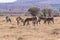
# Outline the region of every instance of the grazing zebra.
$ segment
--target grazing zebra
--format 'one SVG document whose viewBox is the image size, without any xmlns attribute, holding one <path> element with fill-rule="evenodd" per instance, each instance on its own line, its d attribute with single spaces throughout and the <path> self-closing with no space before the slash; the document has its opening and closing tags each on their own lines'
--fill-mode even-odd
<svg viewBox="0 0 60 40">
<path fill-rule="evenodd" d="M 51 20 L 54 24 L 54 18 L 52 17 L 44 18 L 46 17 L 39 17 L 38 21 L 39 25 L 42 19 L 44 22 L 44 23 L 48 22 L 48 24 L 51 23 Z"/>
<path fill-rule="evenodd" d="M 45 18 L 43 17 L 38 17 L 38 21 L 37 21 L 39 25 L 42 19 L 44 22 Z"/>
<path fill-rule="evenodd" d="M 29 25 L 29 21 L 33 21 L 32 22 L 35 27 L 35 24 L 37 24 L 37 18 L 35 16 L 31 18 L 26 18 L 23 25 L 25 25 L 27 22 L 27 25 Z"/>
<path fill-rule="evenodd" d="M 20 17 L 18 17 L 16 18 L 17 24 L 18 26 L 21 20 L 22 23 L 23 22 L 25 21 Z"/>
<path fill-rule="evenodd" d="M 52 21 L 54 24 L 54 18 L 52 17 L 50 18 L 46 18 L 44 22 L 44 23 L 48 22 L 49 25 Z"/>
<path fill-rule="evenodd" d="M 10 20 L 9 16 L 6 16 L 6 22 L 11 22 L 11 18 Z"/>
</svg>

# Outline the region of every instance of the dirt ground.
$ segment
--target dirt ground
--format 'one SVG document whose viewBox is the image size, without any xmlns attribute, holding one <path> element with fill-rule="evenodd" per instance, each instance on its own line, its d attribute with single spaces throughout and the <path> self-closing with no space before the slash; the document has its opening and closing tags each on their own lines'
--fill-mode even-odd
<svg viewBox="0 0 60 40">
<path fill-rule="evenodd" d="M 28 25 L 23 26 L 21 22 L 18 26 L 16 22 L 16 17 L 18 16 L 12 16 L 10 17 L 12 21 L 11 23 L 6 23 L 5 18 L 5 16 L 0 16 L 0 40 L 60 40 L 60 17 L 54 17 L 54 22 L 55 20 L 54 24 L 52 23 L 48 25 L 49 24 L 43 24 L 43 21 L 41 21 L 41 25 L 40 23 L 37 27 L 37 25 L 35 26 L 34 27 L 31 22 L 30 25 L 26 26 Z M 21 16 L 23 18 L 27 18 L 25 16 Z"/>
</svg>

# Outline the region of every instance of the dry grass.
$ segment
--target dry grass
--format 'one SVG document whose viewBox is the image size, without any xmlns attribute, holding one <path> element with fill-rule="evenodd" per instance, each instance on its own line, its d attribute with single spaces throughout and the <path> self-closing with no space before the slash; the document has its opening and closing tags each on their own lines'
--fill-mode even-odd
<svg viewBox="0 0 60 40">
<path fill-rule="evenodd" d="M 6 23 L 5 20 L 5 16 L 0 16 L 0 40 L 60 40 L 60 17 L 55 17 L 54 19 L 55 23 L 54 24 L 52 23 L 48 25 L 49 24 L 43 24 L 43 21 L 41 21 L 41 24 L 40 24 L 37 26 L 38 25 L 34 26 L 32 24 L 31 22 L 29 26 L 25 25 L 27 26 L 22 26 L 22 23 L 21 23 L 18 25 L 17 26 L 16 20 L 15 20 L 17 16 L 11 16 L 12 22 L 10 23 Z M 28 16 L 20 16 L 25 19 L 26 17 L 30 17 Z"/>
</svg>

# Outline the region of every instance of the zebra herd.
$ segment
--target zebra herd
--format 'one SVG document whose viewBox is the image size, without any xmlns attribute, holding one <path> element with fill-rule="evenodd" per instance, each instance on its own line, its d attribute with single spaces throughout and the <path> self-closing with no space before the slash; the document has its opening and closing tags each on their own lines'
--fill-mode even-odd
<svg viewBox="0 0 60 40">
<path fill-rule="evenodd" d="M 37 25 L 40 24 L 41 20 L 43 20 L 45 25 L 45 23 L 51 24 L 49 23 L 53 22 L 54 24 L 54 18 L 52 17 L 38 17 L 34 16 L 30 18 L 26 18 L 25 20 L 19 16 L 19 17 L 16 18 L 17 25 L 19 25 L 20 21 L 23 23 L 23 26 L 27 24 L 28 26 L 32 20 L 32 22 L 35 27 L 36 23 Z M 11 20 L 9 16 L 6 16 L 6 22 L 11 22 Z"/>
</svg>

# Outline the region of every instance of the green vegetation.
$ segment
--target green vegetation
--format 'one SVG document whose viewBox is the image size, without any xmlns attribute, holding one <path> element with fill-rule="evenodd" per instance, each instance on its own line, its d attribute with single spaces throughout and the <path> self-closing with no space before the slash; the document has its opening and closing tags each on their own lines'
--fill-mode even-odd
<svg viewBox="0 0 60 40">
<path fill-rule="evenodd" d="M 28 13 L 29 11 L 32 16 L 36 16 L 40 14 L 42 14 L 38 12 L 42 12 L 43 16 L 46 17 L 57 16 L 60 14 L 60 10 L 59 8 L 58 13 L 56 12 L 57 10 L 56 11 L 50 8 L 47 8 L 41 9 L 37 7 L 31 7 L 33 8 L 29 8 L 28 11 Z M 54 13 L 54 11 L 55 11 L 55 12 Z M 53 14 L 54 14 L 54 15 L 53 16 Z"/>
<path fill-rule="evenodd" d="M 31 8 L 27 10 L 31 13 L 32 16 L 36 16 L 40 10 L 40 8 L 34 7 Z"/>
</svg>

